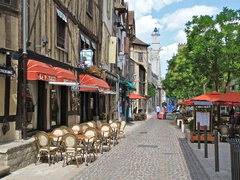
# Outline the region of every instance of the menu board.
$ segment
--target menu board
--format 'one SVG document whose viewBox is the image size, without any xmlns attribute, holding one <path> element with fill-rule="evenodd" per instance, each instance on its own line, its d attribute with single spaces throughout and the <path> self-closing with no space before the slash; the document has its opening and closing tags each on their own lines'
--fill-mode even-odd
<svg viewBox="0 0 240 180">
<path fill-rule="evenodd" d="M 207 130 L 210 130 L 210 112 L 196 112 L 196 131 L 198 128 L 198 122 L 200 122 L 200 130 L 204 130 L 204 126 L 207 126 Z"/>
</svg>

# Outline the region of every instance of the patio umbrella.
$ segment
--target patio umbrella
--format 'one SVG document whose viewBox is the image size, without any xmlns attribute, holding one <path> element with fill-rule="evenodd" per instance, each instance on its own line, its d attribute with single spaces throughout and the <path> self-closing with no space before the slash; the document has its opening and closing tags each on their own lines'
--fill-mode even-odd
<svg viewBox="0 0 240 180">
<path fill-rule="evenodd" d="M 179 103 L 179 105 L 192 106 L 193 106 L 193 101 L 190 99 L 183 101 Z"/>
<path fill-rule="evenodd" d="M 195 98 L 191 98 L 192 101 L 208 101 L 213 102 L 219 98 L 222 94 L 222 93 L 214 91 L 212 92 L 206 93 L 202 95 L 194 97 Z"/>
<path fill-rule="evenodd" d="M 222 93 L 214 91 L 212 92 L 206 93 L 202 95 L 194 97 L 179 103 L 180 105 L 193 106 L 194 104 L 193 100 L 194 101 L 208 101 L 213 102 L 219 97 L 223 94 Z"/>
<path fill-rule="evenodd" d="M 132 93 L 130 93 L 129 96 L 130 99 L 148 99 L 144 96 Z"/>
<path fill-rule="evenodd" d="M 240 105 L 240 93 L 236 92 L 228 92 L 228 93 L 220 95 L 219 97 L 214 100 L 214 102 L 220 102 L 221 105 L 230 105 L 228 106 L 236 105 Z"/>
</svg>

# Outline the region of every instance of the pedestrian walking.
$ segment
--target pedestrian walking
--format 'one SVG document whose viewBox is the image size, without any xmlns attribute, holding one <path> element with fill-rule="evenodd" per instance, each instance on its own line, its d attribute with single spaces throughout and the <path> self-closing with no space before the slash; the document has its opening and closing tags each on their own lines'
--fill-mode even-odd
<svg viewBox="0 0 240 180">
<path fill-rule="evenodd" d="M 166 119 L 166 116 L 168 111 L 166 106 L 164 106 L 164 112 L 163 119 Z"/>
<path fill-rule="evenodd" d="M 160 106 L 158 104 L 155 109 L 155 110 L 157 114 L 157 119 L 160 112 Z"/>
</svg>

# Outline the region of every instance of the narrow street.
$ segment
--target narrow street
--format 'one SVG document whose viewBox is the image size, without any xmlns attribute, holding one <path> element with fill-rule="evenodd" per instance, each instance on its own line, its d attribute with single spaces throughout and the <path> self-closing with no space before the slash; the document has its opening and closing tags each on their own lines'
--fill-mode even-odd
<svg viewBox="0 0 240 180">
<path fill-rule="evenodd" d="M 126 134 L 126 138 L 121 140 L 119 144 L 115 146 L 108 152 L 104 152 L 103 155 L 98 154 L 97 160 L 87 166 L 81 164 L 78 169 L 74 163 L 73 164 L 62 167 L 62 161 L 59 162 L 50 166 L 46 163 L 42 163 L 36 166 L 33 164 L 17 171 L 2 179 L 9 180 L 17 179 L 19 180 L 32 179 L 30 180 L 41 179 L 51 180 L 56 179 L 69 179 L 76 180 L 80 179 L 85 180 L 108 180 L 117 179 L 124 180 L 128 179 L 135 180 L 150 180 L 173 180 L 177 179 L 182 180 L 193 180 L 197 179 L 206 180 L 218 179 L 225 180 L 230 180 L 230 160 L 229 143 L 219 143 L 220 165 L 220 172 L 214 172 L 214 147 L 211 143 L 208 145 L 209 157 L 204 159 L 204 153 L 203 143 L 201 149 L 197 149 L 197 144 L 187 142 L 184 135 L 175 124 L 174 120 L 160 120 L 155 118 L 155 112 L 149 115 L 147 120 L 143 121 L 135 121 L 128 123 L 125 130 Z"/>
</svg>

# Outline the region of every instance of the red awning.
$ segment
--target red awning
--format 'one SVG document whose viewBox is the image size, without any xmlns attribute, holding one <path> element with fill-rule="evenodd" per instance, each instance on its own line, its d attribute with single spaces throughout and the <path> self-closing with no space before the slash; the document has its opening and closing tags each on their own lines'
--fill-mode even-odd
<svg viewBox="0 0 240 180">
<path fill-rule="evenodd" d="M 56 72 L 52 66 L 41 62 L 29 59 L 27 63 L 27 80 L 35 80 L 50 81 L 54 82 L 57 81 L 57 76 Z"/>
<path fill-rule="evenodd" d="M 236 92 L 229 92 L 225 94 L 223 94 L 216 99 L 215 102 L 220 102 L 220 104 L 225 105 L 231 106 L 232 105 L 239 105 L 240 103 L 240 93 Z"/>
<path fill-rule="evenodd" d="M 190 98 L 189 100 L 186 100 L 179 103 L 179 105 L 192 106 L 194 105 L 194 100 L 193 102 Z"/>
<path fill-rule="evenodd" d="M 55 72 L 56 70 L 57 77 L 57 81 L 60 82 L 76 82 L 76 79 L 74 75 L 71 71 L 58 67 L 54 67 Z"/>
<path fill-rule="evenodd" d="M 132 93 L 130 93 L 129 96 L 130 99 L 147 99 L 147 98 L 141 95 L 136 94 Z"/>
<path fill-rule="evenodd" d="M 80 91 L 103 91 L 110 90 L 110 88 L 108 84 L 103 80 L 87 74 L 80 74 L 79 77 L 80 87 Z"/>
<path fill-rule="evenodd" d="M 223 93 L 212 91 L 214 92 L 211 92 L 198 96 L 195 97 L 190 99 L 192 101 L 208 101 L 212 102 L 219 98 L 222 94 Z"/>
</svg>

